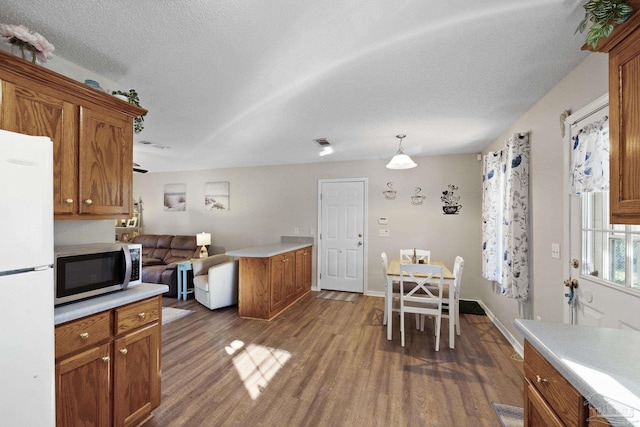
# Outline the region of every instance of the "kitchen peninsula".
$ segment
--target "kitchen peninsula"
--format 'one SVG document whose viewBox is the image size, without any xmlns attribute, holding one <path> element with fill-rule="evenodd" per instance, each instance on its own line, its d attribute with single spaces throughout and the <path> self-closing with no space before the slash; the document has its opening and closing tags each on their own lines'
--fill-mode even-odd
<svg viewBox="0 0 640 427">
<path fill-rule="evenodd" d="M 525 382 L 525 425 L 570 425 L 574 426 L 599 425 L 632 426 L 640 424 L 640 363 L 636 355 L 640 349 L 640 332 L 635 331 L 517 319 L 514 325 L 525 337 L 524 360 Z"/>
<path fill-rule="evenodd" d="M 240 317 L 252 319 L 271 320 L 308 293 L 311 289 L 312 275 L 312 255 L 313 237 L 297 236 L 282 236 L 280 243 L 229 251 L 226 255 L 239 257 L 239 287 L 238 308 Z"/>
</svg>

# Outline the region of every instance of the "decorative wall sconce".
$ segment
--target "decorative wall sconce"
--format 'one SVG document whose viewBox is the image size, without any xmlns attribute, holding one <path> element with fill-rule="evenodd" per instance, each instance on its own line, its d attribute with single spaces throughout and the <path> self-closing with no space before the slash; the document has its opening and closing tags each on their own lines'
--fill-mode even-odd
<svg viewBox="0 0 640 427">
<path fill-rule="evenodd" d="M 415 193 L 411 198 L 411 204 L 414 205 L 422 205 L 424 201 L 426 198 L 426 196 L 420 195 L 418 194 L 421 192 L 421 188 L 417 187 L 415 189 Z"/>
<path fill-rule="evenodd" d="M 393 183 L 391 182 L 387 182 L 387 187 L 388 185 L 389 190 L 387 190 L 383 191 L 383 194 L 387 200 L 392 200 L 396 199 L 396 194 L 397 194 L 396 190 L 393 189 Z"/>
</svg>

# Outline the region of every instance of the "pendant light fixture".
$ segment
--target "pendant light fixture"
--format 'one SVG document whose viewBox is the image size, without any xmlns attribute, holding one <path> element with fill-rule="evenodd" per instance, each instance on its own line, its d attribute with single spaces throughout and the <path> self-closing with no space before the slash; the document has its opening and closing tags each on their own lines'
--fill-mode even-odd
<svg viewBox="0 0 640 427">
<path fill-rule="evenodd" d="M 395 136 L 400 139 L 399 149 L 398 150 L 386 167 L 390 169 L 408 169 L 416 167 L 417 165 L 408 155 L 403 152 L 402 145 L 402 139 L 406 137 L 403 133 Z"/>
</svg>

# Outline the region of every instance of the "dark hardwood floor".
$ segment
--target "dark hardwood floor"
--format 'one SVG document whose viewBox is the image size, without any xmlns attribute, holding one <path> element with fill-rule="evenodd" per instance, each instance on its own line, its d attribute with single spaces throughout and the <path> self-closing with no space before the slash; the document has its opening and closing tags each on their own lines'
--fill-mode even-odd
<svg viewBox="0 0 640 427">
<path fill-rule="evenodd" d="M 511 346 L 486 316 L 461 315 L 462 336 L 457 337 L 455 351 L 448 348 L 447 320 L 443 320 L 443 330 L 440 352 L 434 350 L 433 322 L 429 322 L 425 332 L 416 331 L 413 317 L 407 319 L 407 339 L 405 349 L 400 346 L 399 322 L 395 321 L 393 341 L 386 341 L 386 328 L 382 326 L 383 298 L 359 296 L 355 303 L 317 299 L 318 292 L 313 292 L 271 322 L 238 318 L 236 307 L 211 311 L 191 299 L 185 302 L 165 297 L 162 305 L 195 310 L 195 313 L 164 325 L 162 336 L 162 403 L 145 427 L 174 426 L 500 426 L 491 402 L 523 406 L 522 363 Z"/>
</svg>

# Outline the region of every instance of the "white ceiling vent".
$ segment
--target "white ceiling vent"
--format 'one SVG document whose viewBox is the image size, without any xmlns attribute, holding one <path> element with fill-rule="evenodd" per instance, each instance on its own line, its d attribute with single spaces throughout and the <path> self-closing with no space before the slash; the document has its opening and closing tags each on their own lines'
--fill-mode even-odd
<svg viewBox="0 0 640 427">
<path fill-rule="evenodd" d="M 315 143 L 321 147 L 326 147 L 331 145 L 327 140 L 326 138 L 321 138 L 317 139 L 314 139 Z"/>
<path fill-rule="evenodd" d="M 142 173 L 147 173 L 148 171 L 148 170 L 141 168 L 141 166 L 137 163 L 134 162 L 133 165 L 133 172 Z"/>
<path fill-rule="evenodd" d="M 154 143 L 150 141 L 144 140 L 136 142 L 138 143 L 138 144 L 160 149 L 164 150 L 165 149 L 170 148 L 170 147 L 165 145 Z"/>
</svg>

